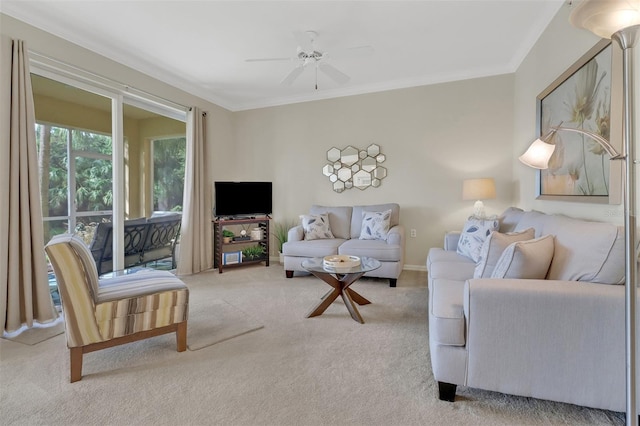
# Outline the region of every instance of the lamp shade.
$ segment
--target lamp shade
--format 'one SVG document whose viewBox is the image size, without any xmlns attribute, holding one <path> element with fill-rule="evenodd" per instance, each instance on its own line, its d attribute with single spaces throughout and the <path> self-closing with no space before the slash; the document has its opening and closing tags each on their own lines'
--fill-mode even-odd
<svg viewBox="0 0 640 426">
<path fill-rule="evenodd" d="M 476 179 L 468 179 L 463 181 L 463 200 L 473 200 L 492 199 L 496 198 L 496 190 L 495 183 L 493 178 L 480 178 Z"/>
<path fill-rule="evenodd" d="M 536 139 L 530 146 L 524 154 L 519 157 L 519 160 L 527 166 L 538 169 L 547 169 L 549 161 L 555 149 L 555 145 L 547 143 L 540 139 Z"/>
<path fill-rule="evenodd" d="M 570 15 L 570 20 L 571 24 L 578 28 L 586 29 L 601 37 L 610 39 L 613 34 L 620 30 L 631 26 L 640 24 L 640 0 L 585 0 L 577 5 Z"/>
</svg>

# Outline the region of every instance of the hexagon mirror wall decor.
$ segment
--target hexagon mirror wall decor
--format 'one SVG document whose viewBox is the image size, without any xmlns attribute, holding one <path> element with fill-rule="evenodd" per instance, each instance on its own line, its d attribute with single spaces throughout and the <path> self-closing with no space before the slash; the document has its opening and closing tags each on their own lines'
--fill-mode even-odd
<svg viewBox="0 0 640 426">
<path fill-rule="evenodd" d="M 336 148 L 331 148 L 327 153 L 327 158 L 329 162 L 334 163 L 339 160 L 340 160 L 340 150 Z"/>
<path fill-rule="evenodd" d="M 364 149 L 359 149 L 350 145 L 342 149 L 333 147 L 327 151 L 327 159 L 328 163 L 322 168 L 323 175 L 327 176 L 332 184 L 332 189 L 339 193 L 355 187 L 361 190 L 365 190 L 369 187 L 379 187 L 382 181 L 387 175 L 387 169 L 381 165 L 386 159 L 386 155 L 381 153 L 380 145 L 372 144 Z"/>
</svg>

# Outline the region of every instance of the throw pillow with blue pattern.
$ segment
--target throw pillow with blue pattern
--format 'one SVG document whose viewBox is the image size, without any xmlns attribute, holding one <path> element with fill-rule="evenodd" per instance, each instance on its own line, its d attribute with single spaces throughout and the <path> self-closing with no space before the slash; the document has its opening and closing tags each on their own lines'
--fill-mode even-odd
<svg viewBox="0 0 640 426">
<path fill-rule="evenodd" d="M 457 247 L 457 253 L 467 257 L 477 263 L 479 261 L 481 249 L 484 242 L 491 233 L 499 229 L 499 223 L 498 219 L 481 219 L 471 216 L 466 222 L 459 239 Z"/>
<path fill-rule="evenodd" d="M 302 225 L 304 232 L 304 240 L 329 239 L 333 239 L 334 237 L 330 229 L 328 213 L 325 213 L 317 215 L 304 215 L 300 216 Z"/>
<path fill-rule="evenodd" d="M 391 210 L 389 210 L 382 212 L 376 212 L 362 211 L 362 225 L 359 239 L 366 240 L 386 240 L 390 226 Z"/>
</svg>

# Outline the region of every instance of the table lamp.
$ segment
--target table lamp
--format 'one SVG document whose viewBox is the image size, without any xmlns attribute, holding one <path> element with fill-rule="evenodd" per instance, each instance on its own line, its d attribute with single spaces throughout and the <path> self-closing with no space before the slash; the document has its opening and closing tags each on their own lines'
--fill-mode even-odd
<svg viewBox="0 0 640 426">
<path fill-rule="evenodd" d="M 478 178 L 476 179 L 467 179 L 463 181 L 463 200 L 475 200 L 473 217 L 482 218 L 486 218 L 486 213 L 482 200 L 487 199 L 496 199 L 496 192 L 495 183 L 493 178 Z"/>
</svg>

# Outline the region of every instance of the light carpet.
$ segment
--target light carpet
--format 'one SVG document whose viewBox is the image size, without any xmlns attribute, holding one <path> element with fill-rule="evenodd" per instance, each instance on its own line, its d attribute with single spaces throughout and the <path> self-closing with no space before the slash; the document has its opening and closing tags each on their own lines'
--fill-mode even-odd
<svg viewBox="0 0 640 426">
<path fill-rule="evenodd" d="M 189 308 L 188 337 L 188 349 L 192 351 L 198 350 L 259 329 L 263 328 L 263 325 L 254 318 L 237 308 L 222 300 L 213 300 L 206 303 L 200 302 L 195 304 L 190 304 Z"/>
<path fill-rule="evenodd" d="M 265 328 L 194 351 L 176 352 L 174 335 L 166 335 L 85 355 L 84 376 L 80 382 L 69 384 L 68 356 L 64 336 L 56 336 L 33 347 L 0 339 L 0 423 L 4 425 L 275 425 L 401 425 L 623 425 L 623 414 L 460 387 L 454 403 L 439 401 L 429 359 L 426 273 L 404 271 L 396 288 L 390 288 L 385 280 L 365 279 L 354 283 L 354 289 L 373 303 L 359 308 L 366 324 L 354 322 L 339 298 L 322 316 L 306 319 L 305 315 L 330 288 L 315 277 L 303 276 L 286 279 L 281 265 L 267 267 L 257 265 L 229 270 L 222 274 L 208 272 L 183 278 L 190 288 L 190 304 L 206 306 L 207 301 L 222 300 L 254 317 Z M 191 320 L 201 312 L 193 309 Z"/>
</svg>

